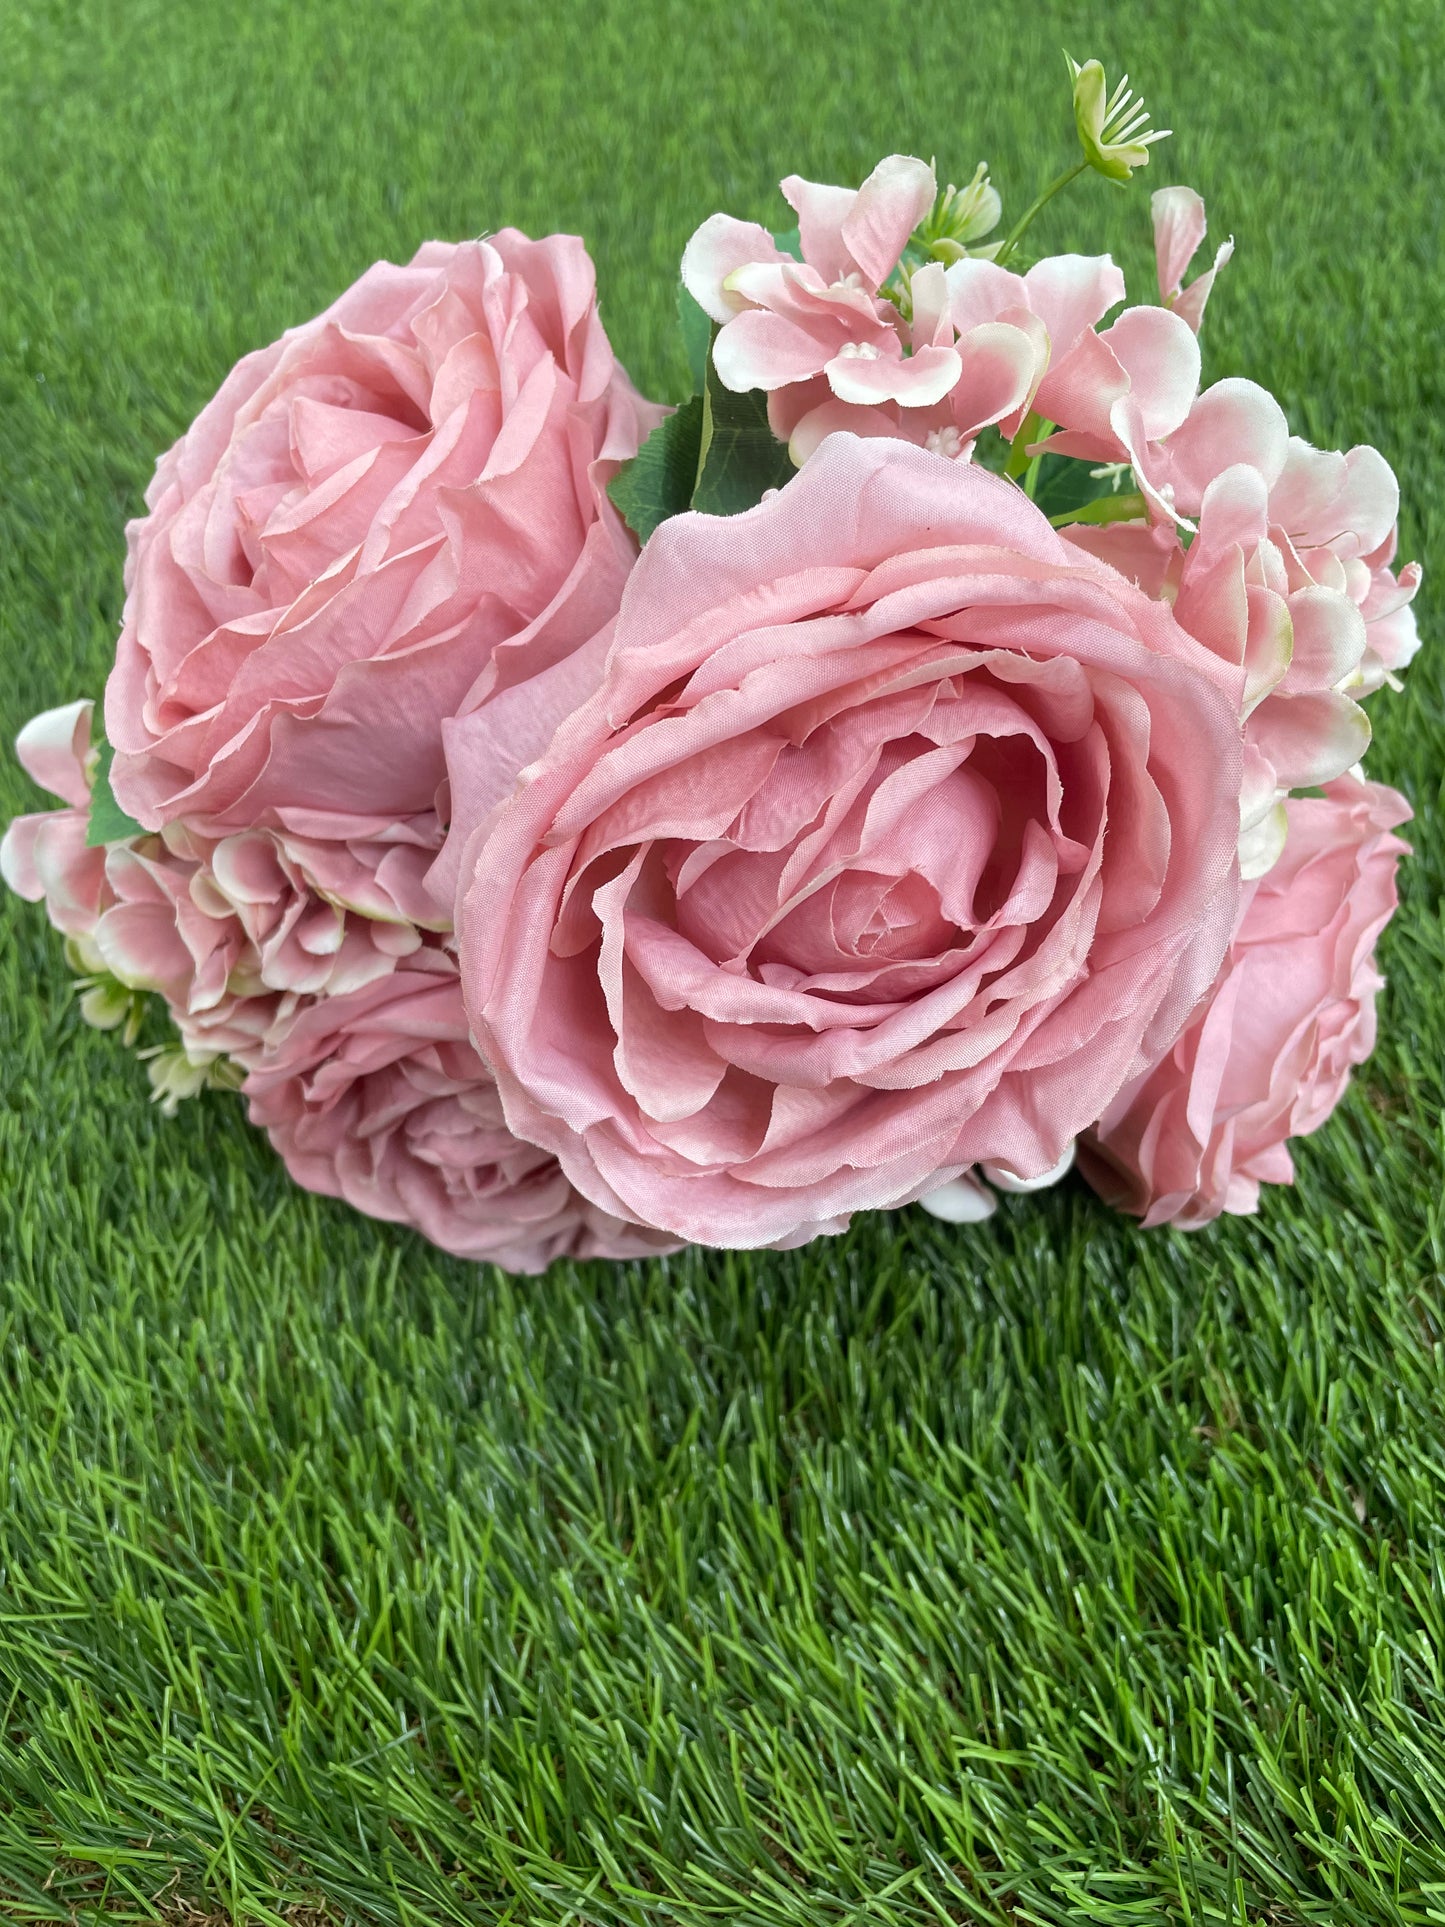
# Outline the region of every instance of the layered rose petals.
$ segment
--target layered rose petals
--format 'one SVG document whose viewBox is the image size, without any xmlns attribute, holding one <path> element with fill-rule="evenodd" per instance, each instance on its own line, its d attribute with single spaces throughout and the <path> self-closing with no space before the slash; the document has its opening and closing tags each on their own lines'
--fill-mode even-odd
<svg viewBox="0 0 1445 1927">
<path fill-rule="evenodd" d="M 1224 1213 L 1256 1210 L 1260 1183 L 1290 1183 L 1294 1173 L 1287 1140 L 1316 1131 L 1339 1103 L 1351 1072 L 1373 1049 L 1380 975 L 1374 957 L 1378 936 L 1396 907 L 1395 871 L 1406 845 L 1392 832 L 1412 814 L 1403 798 L 1383 785 L 1346 778 L 1330 784 L 1322 798 L 1293 798 L 1286 804 L 1287 834 L 1279 863 L 1246 893 L 1241 921 L 1218 981 L 1186 1032 L 1153 1070 L 1121 1093 L 1081 1145 L 1081 1166 L 1106 1200 L 1154 1225 L 1169 1222 L 1193 1229 Z"/>
<path fill-rule="evenodd" d="M 1069 548 L 1013 485 L 898 442 L 833 436 L 779 497 L 733 520 L 683 515 L 654 536 L 629 585 L 602 689 L 560 735 L 467 858 L 459 910 L 463 989 L 514 1129 L 555 1152 L 577 1188 L 603 1208 L 709 1244 L 797 1242 L 865 1207 L 898 1204 L 987 1159 L 1026 1180 L 1050 1170 L 1121 1085 L 1169 1046 L 1217 969 L 1238 908 L 1234 850 L 1242 769 L 1238 676 L 1118 574 Z"/>
<path fill-rule="evenodd" d="M 533 1273 L 560 1256 L 630 1258 L 672 1249 L 672 1239 L 622 1222 L 577 1195 L 549 1154 L 510 1135 L 492 1078 L 468 1039 L 455 962 L 433 928 L 440 920 L 422 881 L 436 849 L 395 825 L 390 839 L 344 844 L 257 829 L 206 840 L 181 823 L 97 848 L 87 846 L 91 705 L 82 702 L 37 718 L 20 735 L 21 760 L 68 807 L 17 818 L 0 844 L 0 873 L 18 894 L 43 903 L 86 981 L 81 1014 L 104 1028 L 138 1017 L 134 992 L 160 996 L 180 1041 L 147 1052 L 152 1085 L 168 1114 L 218 1074 L 233 1086 L 244 1074 L 254 1122 L 265 1126 L 298 1182 L 386 1220 L 409 1223 L 448 1251 Z"/>
<path fill-rule="evenodd" d="M 592 265 L 579 241 L 559 236 L 536 243 L 509 229 L 479 243 L 425 245 L 407 267 L 377 264 L 323 315 L 241 362 L 190 430 L 160 463 L 143 520 L 131 525 L 126 614 L 106 698 L 107 734 L 117 750 L 112 781 L 124 808 L 151 829 L 178 822 L 208 838 L 264 827 L 343 844 L 411 833 L 435 844 L 442 721 L 555 665 L 614 609 L 634 548 L 604 493 L 606 481 L 660 414 L 638 398 L 615 361 L 597 315 Z"/>
<path fill-rule="evenodd" d="M 441 951 L 429 950 L 380 984 L 309 1004 L 254 1060 L 244 1087 L 253 1123 L 266 1129 L 292 1177 L 305 1188 L 342 1199 L 371 1217 L 411 1225 L 444 1250 L 520 1273 L 539 1273 L 558 1257 L 627 1259 L 674 1249 L 674 1241 L 597 1209 L 572 1188 L 553 1157 L 509 1132 L 492 1078 L 471 1044 L 454 967 Z"/>
<path fill-rule="evenodd" d="M 1404 799 L 1363 777 L 1367 697 L 1415 655 L 1418 565 L 1395 568 L 1399 486 L 1375 449 L 1315 450 L 1253 381 L 1201 382 L 1200 320 L 1232 241 L 1190 282 L 1207 215 L 1189 187 L 1152 196 L 1159 304 L 1131 306 L 1109 256 L 1054 255 L 1018 274 L 966 246 L 999 217 L 985 171 L 938 203 L 931 165 L 893 154 L 855 191 L 787 177 L 800 260 L 758 225 L 715 214 L 688 242 L 682 281 L 713 323 L 713 386 L 766 394 L 768 422 L 802 473 L 739 515 L 665 518 L 639 553 L 606 488 L 664 412 L 639 398 L 610 350 L 583 244 L 506 232 L 373 267 L 324 314 L 240 363 L 159 469 L 128 542 L 127 602 L 97 750 L 87 702 L 48 711 L 20 733 L 21 763 L 64 807 L 10 824 L 0 872 L 65 934 L 84 1018 L 137 1043 L 154 993 L 179 1037 L 144 1054 L 165 1109 L 210 1083 L 238 1085 L 296 1181 L 470 1258 L 537 1273 L 557 1258 L 646 1257 L 678 1244 L 785 1248 L 910 1201 L 963 1224 L 1080 1166 L 1104 1197 L 1150 1224 L 1201 1225 L 1293 1175 L 1288 1142 L 1324 1121 L 1374 1041 L 1377 937 L 1393 910 Z M 1157 135 L 1124 142 L 1094 63 L 1076 71 L 1086 157 L 1121 180 Z M 103 824 L 126 812 L 142 830 L 91 848 L 92 784 Z"/>
</svg>

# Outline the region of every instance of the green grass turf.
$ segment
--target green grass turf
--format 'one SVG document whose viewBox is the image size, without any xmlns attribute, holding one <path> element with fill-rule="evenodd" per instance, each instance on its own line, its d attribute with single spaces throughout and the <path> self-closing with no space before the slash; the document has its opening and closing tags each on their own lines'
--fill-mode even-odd
<svg viewBox="0 0 1445 1927">
<path fill-rule="evenodd" d="M 1113 1220 L 1076 1184 L 957 1232 L 912 1211 L 788 1257 L 702 1256 L 511 1283 L 294 1191 L 231 1097 L 208 1096 L 168 1124 L 149 1107 L 136 1062 L 77 1023 L 55 941 L 34 908 L 1 901 L 0 1919 L 305 1919 L 788 1927 L 958 1922 L 1364 1924 L 1445 1921 L 1445 1373 L 1441 1187 L 1443 645 L 1437 640 L 1400 698 L 1377 698 L 1374 767 L 1418 808 L 1404 910 L 1386 939 L 1385 1040 L 1346 1105 L 1259 1216 L 1186 1239 Z M 886 150 L 929 152 L 957 180 L 987 155 L 1014 211 L 1069 151 L 1060 47 L 1128 64 L 1173 139 L 1149 176 L 1195 181 L 1240 249 L 1209 311 L 1207 370 L 1263 378 L 1317 441 L 1375 440 L 1403 476 L 1406 549 L 1443 568 L 1441 334 L 1445 28 L 1437 0 L 1207 0 L 1190 7 L 701 0 L 247 0 L 9 0 L 0 21 L 0 725 L 101 684 L 120 606 L 121 531 L 152 465 L 239 354 L 319 307 L 374 257 L 507 222 L 589 236 L 615 341 L 645 386 L 678 393 L 671 274 L 690 228 L 715 207 L 778 218 L 781 172 L 854 182 Z M 1041 223 L 1040 245 L 1114 246 L 1148 298 L 1147 193 L 1087 181 Z M 34 798 L 6 760 L 0 806 Z"/>
</svg>

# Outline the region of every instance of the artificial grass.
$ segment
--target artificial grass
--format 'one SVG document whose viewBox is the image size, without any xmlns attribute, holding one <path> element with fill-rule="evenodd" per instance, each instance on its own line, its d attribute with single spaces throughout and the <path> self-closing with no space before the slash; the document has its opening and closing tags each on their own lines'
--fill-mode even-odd
<svg viewBox="0 0 1445 1927">
<path fill-rule="evenodd" d="M 0 1919 L 91 1918 L 797 1927 L 954 1922 L 1297 1926 L 1445 1921 L 1445 1375 L 1441 1179 L 1444 647 L 1434 644 L 1399 697 L 1377 697 L 1372 767 L 1417 806 L 1379 1050 L 1336 1120 L 1301 1152 L 1298 1188 L 1195 1238 L 1136 1231 L 1073 1184 L 960 1231 L 908 1211 L 790 1256 L 702 1255 L 511 1282 L 297 1192 L 225 1095 L 158 1117 L 133 1058 L 78 1023 L 55 940 L 32 907 L 0 900 L 4 1094 L 0 1112 Z M 119 610 L 121 534 L 152 464 L 238 355 L 324 303 L 373 257 L 509 221 L 588 235 L 614 340 L 644 387 L 679 393 L 670 279 L 685 236 L 713 208 L 768 217 L 782 171 L 851 182 L 888 150 L 936 153 L 945 178 L 987 156 L 1014 212 L 1068 151 L 1060 46 L 1129 66 L 1172 141 L 1145 180 L 1190 179 L 1240 245 L 1206 323 L 1206 370 L 1262 378 L 1318 442 L 1376 441 L 1402 474 L 1406 553 L 1445 563 L 1439 331 L 1445 24 L 1433 0 L 1161 10 L 1130 0 L 1095 18 L 1068 6 L 680 4 L 160 4 L 53 0 L 0 13 L 0 725 L 101 684 Z M 1147 191 L 1087 182 L 1044 221 L 1039 245 L 1112 246 L 1149 296 Z M 33 807 L 35 794 L 6 760 L 0 807 Z"/>
</svg>

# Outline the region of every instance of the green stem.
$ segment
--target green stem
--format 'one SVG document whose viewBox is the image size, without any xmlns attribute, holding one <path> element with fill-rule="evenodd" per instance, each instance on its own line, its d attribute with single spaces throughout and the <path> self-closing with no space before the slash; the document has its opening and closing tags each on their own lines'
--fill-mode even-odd
<svg viewBox="0 0 1445 1927">
<path fill-rule="evenodd" d="M 1143 492 L 1134 491 L 1103 496 L 1081 506 L 1050 518 L 1051 525 L 1057 528 L 1075 524 L 1102 526 L 1120 522 L 1140 520 L 1147 517 L 1148 509 Z"/>
<path fill-rule="evenodd" d="M 997 265 L 1004 265 L 1014 252 L 1021 237 L 1042 208 L 1059 192 L 1089 167 L 1088 160 L 1083 160 L 1057 178 L 1040 194 L 1012 229 L 994 259 Z"/>
<path fill-rule="evenodd" d="M 714 431 L 714 414 L 712 400 L 712 384 L 714 376 L 713 350 L 721 326 L 714 321 L 711 328 L 704 367 L 704 375 L 701 394 L 702 410 L 698 456 L 691 495 L 695 496 L 702 479 Z"/>
<path fill-rule="evenodd" d="M 1024 418 L 1009 447 L 1009 452 L 1003 471 L 1006 478 L 1017 479 L 1028 468 L 1031 458 L 1027 452 L 1027 444 L 1040 439 L 1050 431 L 1036 411 L 1031 409 Z"/>
</svg>

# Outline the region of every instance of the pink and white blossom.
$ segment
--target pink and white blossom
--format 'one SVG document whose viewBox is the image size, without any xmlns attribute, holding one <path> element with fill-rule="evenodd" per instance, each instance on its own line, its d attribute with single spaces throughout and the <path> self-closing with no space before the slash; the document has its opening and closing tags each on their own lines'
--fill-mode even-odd
<svg viewBox="0 0 1445 1927">
<path fill-rule="evenodd" d="M 771 424 L 800 465 L 827 434 L 842 429 L 863 435 L 901 435 L 936 448 L 949 436 L 964 452 L 984 426 L 1021 420 L 1049 358 L 1048 333 L 1024 296 L 960 328 L 954 311 L 953 278 L 960 270 L 990 264 L 967 259 L 928 262 L 907 276 L 907 313 L 880 293 L 896 273 L 912 232 L 933 207 L 937 184 L 931 166 L 896 154 L 881 162 L 858 191 L 822 186 L 790 175 L 781 190 L 799 216 L 801 263 L 785 254 L 762 227 L 715 214 L 696 231 L 682 257 L 683 284 L 720 328 L 713 350 L 718 379 L 730 389 L 767 391 Z"/>
<path fill-rule="evenodd" d="M 1207 231 L 1206 207 L 1199 193 L 1185 185 L 1158 189 L 1151 197 L 1158 281 L 1162 305 L 1184 319 L 1197 335 L 1217 275 L 1233 256 L 1234 246 L 1232 236 L 1220 245 L 1211 266 L 1184 289 L 1183 278 Z"/>
</svg>

